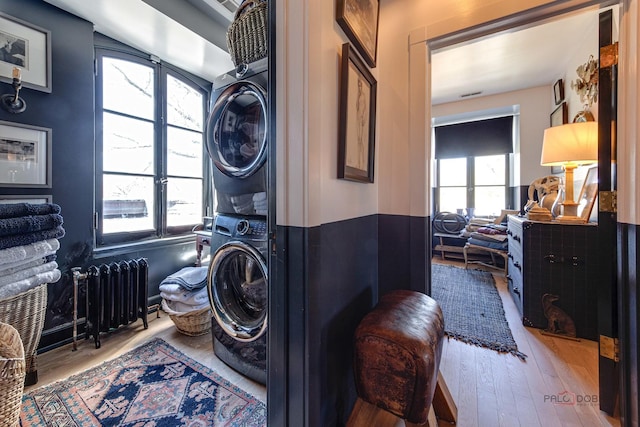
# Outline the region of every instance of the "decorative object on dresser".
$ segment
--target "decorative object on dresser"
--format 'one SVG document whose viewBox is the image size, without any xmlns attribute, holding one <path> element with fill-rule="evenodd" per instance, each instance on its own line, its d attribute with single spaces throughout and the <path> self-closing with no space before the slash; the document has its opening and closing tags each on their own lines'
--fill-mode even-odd
<svg viewBox="0 0 640 427">
<path fill-rule="evenodd" d="M 535 180 L 528 186 L 528 201 L 524 208 L 524 212 L 528 212 L 535 207 L 531 204 L 536 201 L 537 201 L 539 207 L 542 207 L 551 212 L 554 204 L 558 196 L 560 178 L 554 175 L 548 175 Z M 557 215 L 552 213 L 553 217 Z"/>
<path fill-rule="evenodd" d="M 557 295 L 547 293 L 542 296 L 542 305 L 545 317 L 548 319 L 548 327 L 544 331 L 551 334 L 567 337 L 576 337 L 576 332 L 575 325 L 572 318 L 563 310 L 559 307 L 553 304 L 556 301 L 560 299 Z"/>
<path fill-rule="evenodd" d="M 568 224 L 532 221 L 515 216 L 509 216 L 508 229 L 509 252 L 508 257 L 508 289 L 518 309 L 524 325 L 542 329 L 549 328 L 549 321 L 545 314 L 542 302 L 543 295 L 550 294 L 558 296 L 563 309 L 573 320 L 577 337 L 593 340 L 598 338 L 597 323 L 597 290 L 596 286 L 600 257 L 597 251 L 597 227 L 594 223 L 582 224 Z"/>
<path fill-rule="evenodd" d="M 544 137 L 541 158 L 541 166 L 563 166 L 565 171 L 565 199 L 562 203 L 562 214 L 555 219 L 561 222 L 585 222 L 577 213 L 578 204 L 574 199 L 574 171 L 577 166 L 598 162 L 598 129 L 597 122 L 581 122 L 547 128 L 544 132 Z"/>
</svg>

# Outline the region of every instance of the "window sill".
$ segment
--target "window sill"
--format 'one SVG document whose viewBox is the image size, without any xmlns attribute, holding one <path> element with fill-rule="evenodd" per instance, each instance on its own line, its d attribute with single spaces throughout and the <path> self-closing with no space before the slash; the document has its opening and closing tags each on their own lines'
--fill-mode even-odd
<svg viewBox="0 0 640 427">
<path fill-rule="evenodd" d="M 186 235 L 166 238 L 148 240 L 132 243 L 114 245 L 104 246 L 93 250 L 93 258 L 96 259 L 107 258 L 144 250 L 159 249 L 159 248 L 168 247 L 180 244 L 195 242 L 195 234 Z"/>
</svg>

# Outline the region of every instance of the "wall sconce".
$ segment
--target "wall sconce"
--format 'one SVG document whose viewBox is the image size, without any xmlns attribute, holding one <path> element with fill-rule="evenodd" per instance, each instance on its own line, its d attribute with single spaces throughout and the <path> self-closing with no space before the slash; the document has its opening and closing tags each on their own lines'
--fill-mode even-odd
<svg viewBox="0 0 640 427">
<path fill-rule="evenodd" d="M 596 121 L 574 123 L 551 127 L 544 131 L 544 135 L 541 160 L 541 166 L 563 166 L 565 173 L 565 199 L 562 203 L 563 213 L 555 219 L 560 222 L 587 222 L 579 216 L 577 211 L 578 205 L 574 199 L 574 170 L 577 166 L 598 162 L 598 125 Z"/>
<path fill-rule="evenodd" d="M 0 97 L 0 106 L 5 110 L 13 114 L 23 113 L 26 109 L 26 103 L 23 99 L 19 97 L 19 91 L 21 88 L 21 72 L 18 67 L 14 67 L 12 74 L 13 79 L 12 86 L 15 92 L 14 94 L 5 94 Z"/>
</svg>

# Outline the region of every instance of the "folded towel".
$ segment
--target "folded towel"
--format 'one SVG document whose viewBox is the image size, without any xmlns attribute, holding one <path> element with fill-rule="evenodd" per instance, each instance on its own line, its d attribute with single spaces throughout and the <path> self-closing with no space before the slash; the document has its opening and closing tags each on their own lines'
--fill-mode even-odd
<svg viewBox="0 0 640 427">
<path fill-rule="evenodd" d="M 5 249 L 0 249 L 0 266 L 6 266 L 23 260 L 27 260 L 42 257 L 55 252 L 60 248 L 60 242 L 56 239 L 47 239 L 49 240 L 44 240 L 25 245 L 13 247 Z"/>
<path fill-rule="evenodd" d="M 11 265 L 6 265 L 0 266 L 0 281 L 3 277 L 25 269 L 44 264 L 48 262 L 44 256 L 39 258 L 24 260 L 20 261 Z"/>
<path fill-rule="evenodd" d="M 51 271 L 39 274 L 23 280 L 6 285 L 0 287 L 0 300 L 14 296 L 32 289 L 44 283 L 55 283 L 60 279 L 61 275 L 60 270 L 56 269 Z"/>
<path fill-rule="evenodd" d="M 16 203 L 12 204 L 0 204 L 0 219 L 11 218 L 34 215 L 60 214 L 61 210 L 60 205 L 49 203 L 45 204 Z"/>
<path fill-rule="evenodd" d="M 187 305 L 177 301 L 165 300 L 167 307 L 173 311 L 181 313 L 185 313 L 198 310 L 209 307 L 209 303 L 203 304 L 197 306 Z"/>
<path fill-rule="evenodd" d="M 53 229 L 63 224 L 63 217 L 58 214 L 48 214 L 46 215 L 36 215 L 13 218 L 0 219 L 0 236 L 5 236 L 14 235 Z"/>
<path fill-rule="evenodd" d="M 61 225 L 53 229 L 38 231 L 30 233 L 0 237 L 0 249 L 2 249 L 26 245 L 44 240 L 53 239 L 58 239 L 64 237 L 65 231 Z"/>
<path fill-rule="evenodd" d="M 0 277 L 0 286 L 6 285 L 12 283 L 43 273 L 51 271 L 58 268 L 58 263 L 54 261 L 49 263 L 48 263 L 30 267 L 13 273 L 5 276 Z"/>
<path fill-rule="evenodd" d="M 208 291 L 206 287 L 201 289 L 197 291 L 186 291 L 180 287 L 182 291 L 174 292 L 167 292 L 160 290 L 160 296 L 166 300 L 171 301 L 180 302 L 186 305 L 190 305 L 195 306 L 209 303 Z"/>
<path fill-rule="evenodd" d="M 184 268 L 175 273 L 171 274 L 161 281 L 161 284 L 176 284 L 181 286 L 186 290 L 195 290 L 203 288 L 207 282 L 207 273 L 208 267 L 184 267 Z"/>
</svg>

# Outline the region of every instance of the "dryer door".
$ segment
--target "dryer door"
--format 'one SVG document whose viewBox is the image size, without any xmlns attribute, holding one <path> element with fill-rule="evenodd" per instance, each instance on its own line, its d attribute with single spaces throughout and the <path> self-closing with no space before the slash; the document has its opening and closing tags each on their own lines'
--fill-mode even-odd
<svg viewBox="0 0 640 427">
<path fill-rule="evenodd" d="M 266 330 L 267 324 L 267 298 L 268 286 L 267 266 L 263 257 L 255 247 L 239 241 L 231 241 L 223 245 L 217 250 L 209 267 L 208 274 L 208 284 L 209 298 L 213 313 L 218 323 L 225 332 L 238 341 L 247 342 L 253 341 L 260 337 Z"/>
<path fill-rule="evenodd" d="M 238 178 L 248 177 L 257 171 L 265 162 L 267 150 L 266 107 L 266 94 L 263 88 L 249 81 L 240 81 L 230 85 L 218 95 L 207 122 L 206 141 L 207 150 L 217 168 L 227 176 Z"/>
</svg>

